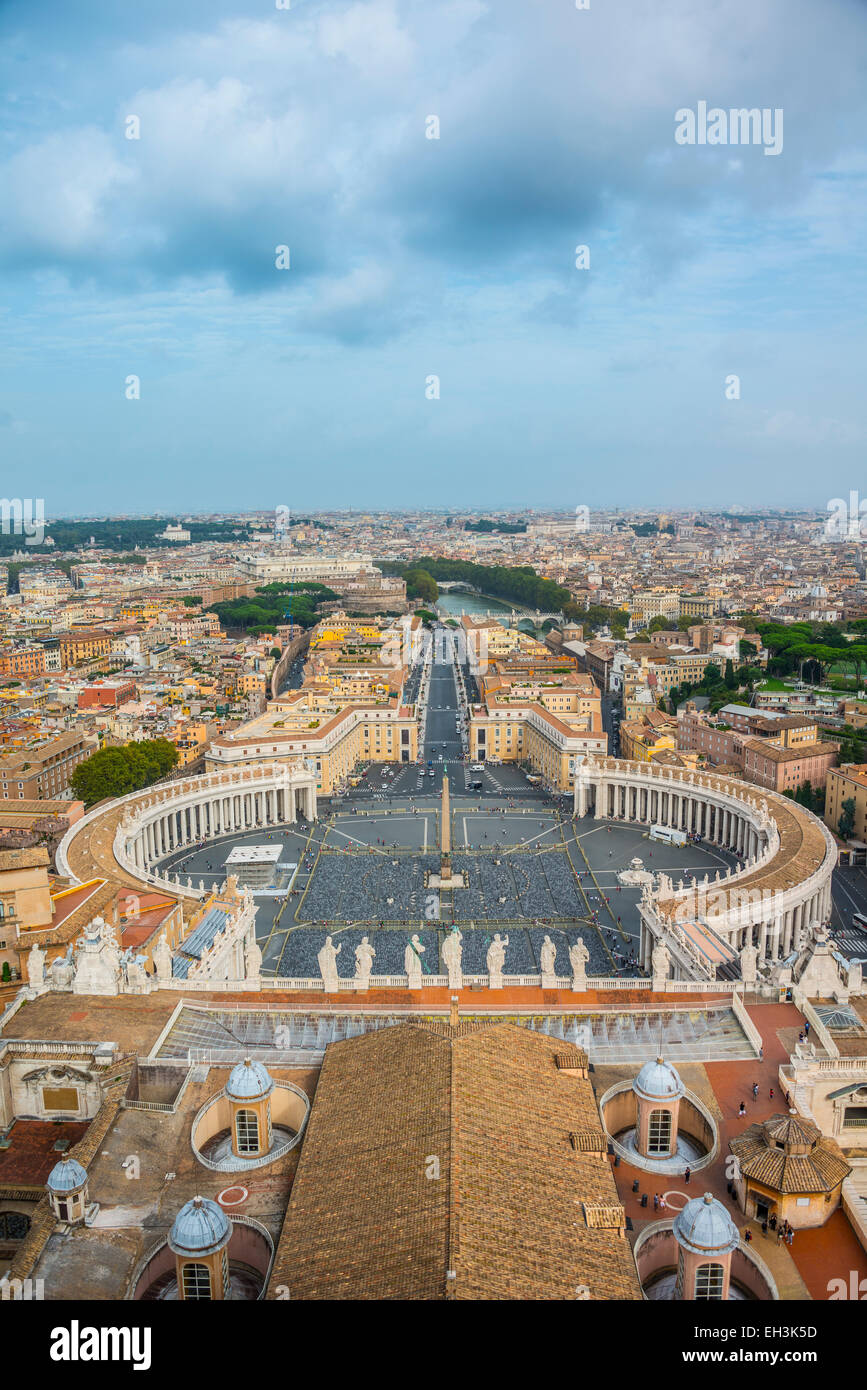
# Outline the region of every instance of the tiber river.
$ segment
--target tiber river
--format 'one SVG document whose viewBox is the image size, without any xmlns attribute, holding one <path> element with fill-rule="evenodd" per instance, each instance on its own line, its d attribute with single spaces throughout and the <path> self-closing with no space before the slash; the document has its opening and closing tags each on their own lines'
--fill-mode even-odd
<svg viewBox="0 0 867 1390">
<path fill-rule="evenodd" d="M 468 615 L 484 614 L 490 611 L 494 615 L 501 613 L 507 615 L 513 611 L 512 605 L 496 599 L 458 591 L 452 590 L 441 592 L 435 608 L 443 616 L 460 617 L 462 612 Z M 519 604 L 515 609 L 520 614 L 525 611 Z"/>
</svg>

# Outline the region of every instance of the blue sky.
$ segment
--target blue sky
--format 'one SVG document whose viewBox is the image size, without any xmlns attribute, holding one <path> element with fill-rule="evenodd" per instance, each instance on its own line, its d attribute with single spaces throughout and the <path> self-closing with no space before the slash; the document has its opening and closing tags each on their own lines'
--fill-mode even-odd
<svg viewBox="0 0 867 1390">
<path fill-rule="evenodd" d="M 625 0 L 595 0 L 582 12 L 569 0 L 295 0 L 287 11 L 266 0 L 151 0 L 137 7 L 106 0 L 0 0 L 0 434 L 6 495 L 44 497 L 47 512 L 339 506 L 819 506 L 866 484 L 867 396 L 864 386 L 867 5 L 861 0 Z M 674 113 L 703 101 L 718 107 L 782 108 L 785 140 L 777 158 L 754 146 L 678 146 Z M 576 245 L 590 246 L 590 269 L 574 268 Z M 727 375 L 740 376 L 740 400 L 725 399 Z M 136 374 L 142 398 L 125 400 L 124 381 Z M 277 246 L 290 246 L 291 269 L 275 268 Z M 425 398 L 428 376 L 440 377 L 440 399 Z M 429 115 L 440 119 L 440 139 L 424 138 Z M 124 136 L 129 115 L 140 119 L 140 139 Z"/>
</svg>

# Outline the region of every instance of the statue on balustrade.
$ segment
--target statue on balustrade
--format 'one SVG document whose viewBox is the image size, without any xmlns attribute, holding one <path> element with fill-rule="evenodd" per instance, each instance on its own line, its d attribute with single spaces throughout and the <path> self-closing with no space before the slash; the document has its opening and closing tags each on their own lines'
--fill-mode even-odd
<svg viewBox="0 0 867 1390">
<path fill-rule="evenodd" d="M 156 970 L 158 982 L 163 983 L 172 980 L 172 951 L 165 936 L 161 936 L 153 950 L 153 960 Z"/>
<path fill-rule="evenodd" d="M 587 986 L 586 965 L 590 958 L 590 954 L 581 937 L 569 948 L 569 957 L 572 973 L 572 987 L 573 991 L 583 992 Z"/>
<path fill-rule="evenodd" d="M 488 948 L 486 956 L 486 962 L 489 979 L 489 987 L 494 988 L 502 988 L 502 981 L 505 959 L 505 949 L 509 942 L 508 933 L 503 940 L 499 933 L 495 933 L 494 937 Z"/>
<path fill-rule="evenodd" d="M 405 949 L 404 958 L 404 966 L 408 979 L 408 988 L 421 989 L 422 966 L 421 955 L 427 950 L 420 940 L 418 934 L 413 934 Z"/>
<path fill-rule="evenodd" d="M 355 977 L 357 981 L 362 982 L 366 985 L 372 972 L 373 961 L 376 954 L 375 950 L 370 943 L 367 934 L 355 949 Z"/>
<path fill-rule="evenodd" d="M 653 949 L 651 957 L 652 967 L 652 974 L 654 982 L 667 980 L 670 972 L 671 959 L 669 950 L 662 939 Z"/>
<path fill-rule="evenodd" d="M 37 943 L 33 944 L 27 958 L 27 971 L 30 988 L 39 989 L 44 987 L 45 982 L 44 965 L 47 953 Z"/>
<path fill-rule="evenodd" d="M 338 984 L 337 957 L 342 949 L 342 943 L 334 948 L 331 935 L 327 935 L 324 943 L 319 952 L 317 957 L 322 978 L 324 982 L 325 992 L 332 993 L 337 992 Z"/>
<path fill-rule="evenodd" d="M 462 954 L 462 934 L 456 927 L 448 932 L 441 950 L 442 959 L 446 967 L 448 975 L 450 988 L 460 988 L 462 984 L 462 970 L 461 966 Z"/>
<path fill-rule="evenodd" d="M 543 983 L 556 977 L 556 960 L 557 950 L 549 935 L 546 934 L 540 950 L 540 964 Z"/>
<path fill-rule="evenodd" d="M 255 935 L 251 935 L 248 939 L 245 948 L 245 978 L 258 981 L 261 975 L 262 959 L 262 952 L 256 940 Z"/>
<path fill-rule="evenodd" d="M 741 977 L 745 984 L 755 985 L 757 977 L 757 963 L 759 954 L 758 950 L 749 940 L 740 950 Z"/>
</svg>

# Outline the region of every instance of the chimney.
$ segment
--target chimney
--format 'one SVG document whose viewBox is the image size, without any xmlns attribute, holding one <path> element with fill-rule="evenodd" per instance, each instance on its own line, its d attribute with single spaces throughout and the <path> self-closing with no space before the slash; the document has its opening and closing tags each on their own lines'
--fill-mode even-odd
<svg viewBox="0 0 867 1390">
<path fill-rule="evenodd" d="M 450 1000 L 450 1026 L 457 1026 L 459 1022 L 459 1000 L 457 995 L 453 995 Z"/>
</svg>

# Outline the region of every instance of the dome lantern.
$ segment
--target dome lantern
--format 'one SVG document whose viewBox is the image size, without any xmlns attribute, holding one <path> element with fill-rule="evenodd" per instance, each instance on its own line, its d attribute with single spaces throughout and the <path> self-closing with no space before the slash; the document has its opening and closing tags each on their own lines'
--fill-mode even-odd
<svg viewBox="0 0 867 1390">
<path fill-rule="evenodd" d="M 724 1205 L 709 1192 L 686 1203 L 674 1220 L 673 1231 L 678 1248 L 677 1297 L 686 1300 L 727 1300 L 729 1293 L 731 1258 L 740 1241 L 738 1229 Z"/>
<path fill-rule="evenodd" d="M 636 1144 L 639 1152 L 646 1158 L 661 1161 L 676 1156 L 680 1101 L 685 1093 L 685 1088 L 676 1070 L 660 1056 L 654 1060 L 645 1062 L 632 1084 L 637 1101 Z"/>
<path fill-rule="evenodd" d="M 178 1293 L 181 1300 L 221 1300 L 229 1297 L 229 1273 L 227 1249 L 232 1233 L 231 1222 L 221 1207 L 214 1201 L 197 1195 L 185 1204 L 176 1215 L 167 1243 L 175 1255 Z"/>
<path fill-rule="evenodd" d="M 78 1161 L 68 1155 L 64 1155 L 51 1171 L 46 1182 L 46 1187 L 50 1203 L 57 1219 L 72 1224 L 83 1221 L 88 1197 L 87 1185 L 88 1177 L 86 1170 Z"/>
</svg>

